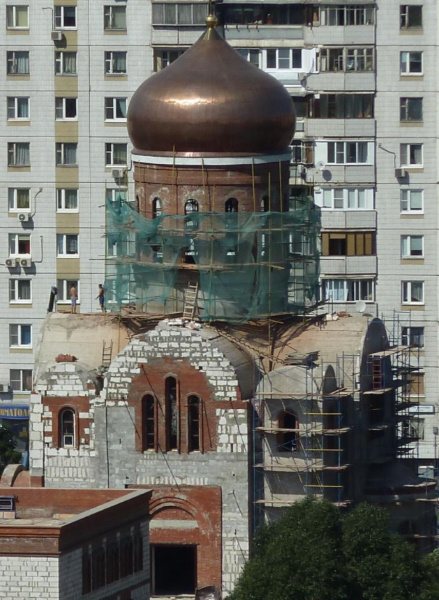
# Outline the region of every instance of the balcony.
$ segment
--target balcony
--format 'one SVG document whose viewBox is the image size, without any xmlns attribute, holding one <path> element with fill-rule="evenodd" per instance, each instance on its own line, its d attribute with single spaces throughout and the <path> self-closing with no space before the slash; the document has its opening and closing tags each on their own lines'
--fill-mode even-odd
<svg viewBox="0 0 439 600">
<path fill-rule="evenodd" d="M 325 92 L 348 91 L 356 92 L 369 91 L 375 91 L 375 73 L 372 71 L 335 71 L 333 72 L 322 72 L 309 74 L 306 79 L 306 86 L 309 91 L 317 91 L 325 90 Z"/>
<path fill-rule="evenodd" d="M 377 260 L 376 256 L 321 256 L 320 261 L 320 267 L 321 275 L 325 277 L 332 276 L 336 276 L 369 275 L 374 276 L 377 272 Z"/>
<path fill-rule="evenodd" d="M 352 137 L 375 137 L 376 123 L 375 119 L 368 118 L 358 119 L 334 119 L 308 118 L 305 122 L 305 135 L 309 137 Z"/>
<path fill-rule="evenodd" d="M 360 229 L 364 230 L 367 229 L 371 230 L 376 229 L 376 212 L 372 210 L 344 210 L 328 210 L 322 209 L 321 213 L 322 229 Z"/>
<path fill-rule="evenodd" d="M 375 29 L 373 25 L 357 25 L 353 26 L 315 26 L 311 28 L 305 28 L 304 33 L 304 40 L 306 44 L 313 45 L 371 45 L 375 43 Z"/>
<path fill-rule="evenodd" d="M 257 40 L 261 41 L 274 40 L 304 41 L 304 31 L 305 27 L 301 25 L 272 25 L 252 24 L 248 24 L 224 24 L 223 29 L 225 39 L 230 42 L 237 41 L 253 41 Z"/>
</svg>

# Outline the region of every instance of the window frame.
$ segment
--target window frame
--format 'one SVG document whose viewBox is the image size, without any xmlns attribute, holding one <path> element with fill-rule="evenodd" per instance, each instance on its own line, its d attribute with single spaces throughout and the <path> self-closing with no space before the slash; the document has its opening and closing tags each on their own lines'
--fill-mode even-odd
<svg viewBox="0 0 439 600">
<path fill-rule="evenodd" d="M 187 449 L 188 453 L 196 452 L 200 452 L 202 448 L 202 402 L 200 397 L 196 394 L 190 394 L 187 398 L 187 434 L 188 438 L 187 443 Z"/>
<path fill-rule="evenodd" d="M 416 76 L 420 77 L 424 75 L 423 70 L 423 51 L 415 50 L 404 50 L 400 52 L 400 76 L 407 77 L 411 77 Z M 421 67 L 420 71 L 412 70 L 411 65 L 411 55 L 420 55 L 420 60 L 419 62 Z M 403 60 L 403 56 L 407 56 L 407 60 Z"/>
<path fill-rule="evenodd" d="M 423 97 L 409 97 L 405 96 L 400 98 L 400 123 L 423 123 Z M 420 118 L 410 118 L 410 112 L 414 110 L 410 106 L 411 103 L 415 104 L 415 101 L 419 101 L 420 105 Z"/>
<path fill-rule="evenodd" d="M 416 189 L 406 188 L 400 190 L 400 214 L 424 214 L 424 189 Z M 411 201 L 412 203 L 411 195 L 416 192 L 420 194 L 421 202 L 421 209 L 415 209 L 411 208 Z M 408 208 L 403 208 L 403 202 L 407 207 Z M 403 196 L 408 196 L 404 199 Z"/>
<path fill-rule="evenodd" d="M 23 212 L 31 212 L 31 205 L 30 188 L 8 188 L 8 212 L 20 213 Z M 17 200 L 18 200 L 18 191 L 24 191 L 27 190 L 28 204 L 28 208 L 19 208 Z M 12 199 L 12 204 L 11 202 Z"/>
<path fill-rule="evenodd" d="M 113 96 L 109 97 L 104 97 L 104 113 L 106 122 L 126 122 L 127 118 L 127 97 L 117 96 Z M 118 110 L 118 102 L 123 101 L 125 102 L 124 112 L 124 116 L 120 117 L 117 116 Z M 108 115 L 112 114 L 112 116 Z"/>
<path fill-rule="evenodd" d="M 53 14 L 54 30 L 77 30 L 77 7 L 70 5 L 57 5 L 53 7 Z M 74 9 L 74 15 L 75 25 L 66 25 L 65 23 L 66 17 L 64 13 L 66 8 L 69 9 Z"/>
<path fill-rule="evenodd" d="M 405 234 L 400 236 L 401 258 L 404 259 L 423 259 L 425 255 L 424 252 L 424 235 L 418 234 Z M 421 245 L 420 250 L 416 248 L 416 241 L 421 240 Z"/>
<path fill-rule="evenodd" d="M 6 5 L 6 29 L 10 31 L 11 30 L 18 30 L 25 31 L 30 29 L 29 18 L 29 5 L 23 5 L 19 4 L 17 5 Z M 21 26 L 17 25 L 17 9 L 21 9 L 26 8 L 27 18 L 27 26 Z M 11 21 L 10 17 L 12 17 L 12 25 Z"/>
<path fill-rule="evenodd" d="M 113 168 L 128 167 L 128 144 L 121 142 L 105 142 L 105 168 Z M 115 158 L 115 149 L 116 145 L 121 147 L 124 146 L 125 150 L 125 162 L 114 162 Z"/>
<path fill-rule="evenodd" d="M 417 30 L 419 31 L 423 29 L 423 5 L 405 4 L 400 4 L 400 30 L 404 31 L 411 30 Z M 410 24 L 410 12 L 414 9 L 420 9 L 420 24 L 416 24 L 414 25 Z"/>
<path fill-rule="evenodd" d="M 9 376 L 10 386 L 14 393 L 21 394 L 28 394 L 32 392 L 33 376 L 33 369 L 9 369 Z M 30 386 L 26 388 L 26 379 L 30 376 Z M 15 387 L 13 381 L 19 381 L 19 388 Z M 13 373 L 19 373 L 19 378 L 13 378 Z"/>
<path fill-rule="evenodd" d="M 314 191 L 315 197 L 315 203 L 320 207 L 322 211 L 328 210 L 359 211 L 369 211 L 374 210 L 374 206 L 375 196 L 373 188 L 361 187 L 354 187 L 338 188 L 334 187 L 328 188 L 322 187 L 319 192 Z M 364 206 L 360 206 L 361 200 L 361 194 L 363 194 Z M 327 202 L 329 196 L 330 203 Z M 321 200 L 318 199 L 320 195 Z M 354 204 L 351 203 L 353 199 Z"/>
<path fill-rule="evenodd" d="M 58 444 L 58 448 L 73 449 L 77 448 L 77 420 L 76 411 L 71 407 L 64 407 L 60 409 L 58 415 L 59 435 Z M 68 424 L 71 425 L 71 432 L 66 433 L 65 426 L 65 420 L 64 418 L 66 414 L 70 414 L 72 418 Z M 72 440 L 71 443 L 66 444 L 66 438 L 70 436 Z"/>
<path fill-rule="evenodd" d="M 55 163 L 56 167 L 78 167 L 78 156 L 77 158 L 78 142 L 55 142 Z M 73 150 L 74 146 L 75 162 L 67 162 L 67 153 L 66 155 L 68 149 Z"/>
<path fill-rule="evenodd" d="M 425 282 L 422 280 L 402 280 L 401 283 L 401 305 L 425 305 Z M 414 284 L 421 284 L 421 299 L 419 300 L 413 299 L 413 288 L 412 290 Z"/>
<path fill-rule="evenodd" d="M 417 143 L 408 142 L 400 144 L 400 167 L 407 169 L 420 169 L 424 168 L 424 152 L 423 143 Z M 420 150 L 421 156 L 421 162 L 411 162 L 414 157 L 414 153 L 417 146 Z"/>
<path fill-rule="evenodd" d="M 23 233 L 8 233 L 8 241 L 9 257 L 14 258 L 27 258 L 31 257 L 32 252 L 31 249 L 31 234 Z M 29 251 L 24 253 L 19 251 L 20 242 L 20 238 L 28 242 Z"/>
<path fill-rule="evenodd" d="M 320 25 L 329 27 L 336 26 L 340 27 L 345 26 L 373 25 L 375 21 L 375 6 L 362 6 L 356 5 L 354 6 L 321 6 L 319 12 L 319 17 Z M 351 16 L 355 22 L 349 22 Z"/>
<path fill-rule="evenodd" d="M 55 76 L 61 77 L 76 77 L 78 74 L 78 66 L 77 62 L 78 52 L 69 50 L 56 50 L 54 56 L 54 62 Z M 68 57 L 73 58 L 74 56 L 74 71 L 67 71 L 66 68 L 66 62 L 65 62 Z"/>
<path fill-rule="evenodd" d="M 30 142 L 8 142 L 7 157 L 8 155 L 8 165 L 7 163 L 8 168 L 13 167 L 11 168 L 29 167 L 31 166 L 30 155 Z M 27 154 L 28 160 L 24 163 L 18 162 L 17 157 L 17 151 L 19 146 L 23 146 L 23 151 L 27 146 Z"/>
<path fill-rule="evenodd" d="M 327 165 L 371 165 L 374 163 L 370 161 L 369 152 L 369 142 L 360 140 L 335 140 L 326 142 L 327 146 Z M 352 144 L 355 148 L 355 153 L 356 159 L 363 152 L 365 151 L 365 160 L 354 160 L 356 161 L 349 160 L 351 157 L 351 151 L 349 147 Z M 331 160 L 331 153 L 333 156 L 333 160 Z M 338 159 L 342 157 L 342 161 Z"/>
<path fill-rule="evenodd" d="M 30 52 L 27 50 L 8 50 L 6 54 L 7 65 L 7 69 L 6 71 L 8 76 L 15 76 L 30 75 Z M 18 70 L 18 66 L 22 63 L 17 59 L 26 59 L 26 71 Z"/>
<path fill-rule="evenodd" d="M 371 73 L 375 71 L 375 48 L 372 46 L 343 46 L 329 47 L 320 48 L 318 59 L 318 72 L 354 72 Z M 364 68 L 360 68 L 363 64 Z"/>
<path fill-rule="evenodd" d="M 56 188 L 56 213 L 75 213 L 79 212 L 79 188 Z M 66 208 L 66 192 L 70 192 L 72 191 L 76 192 L 76 208 Z"/>
<path fill-rule="evenodd" d="M 78 97 L 62 96 L 55 96 L 55 121 L 78 121 Z M 75 109 L 75 116 L 73 117 L 66 116 L 67 112 L 66 107 L 68 101 L 74 101 Z"/>
<path fill-rule="evenodd" d="M 115 50 L 105 50 L 104 53 L 104 75 L 107 76 L 116 77 L 127 76 L 127 51 Z M 116 55 L 120 55 L 119 59 L 123 54 L 124 62 L 125 66 L 124 71 L 115 71 L 114 68 L 116 57 Z"/>
<path fill-rule="evenodd" d="M 361 301 L 368 303 L 375 303 L 375 293 L 376 289 L 375 284 L 375 279 L 362 279 L 324 278 L 322 281 L 322 297 L 324 302 L 329 303 L 339 303 L 346 304 Z M 345 297 L 341 299 L 328 296 L 328 287 L 334 287 L 333 284 L 338 282 L 342 284 L 337 292 L 337 293 L 342 292 Z M 367 288 L 363 294 L 362 284 L 366 284 Z M 349 294 L 353 295 L 352 299 L 349 299 Z M 352 289 L 349 288 L 350 285 Z"/>
<path fill-rule="evenodd" d="M 419 348 L 424 348 L 425 342 L 425 327 L 421 326 L 401 326 L 401 344 L 405 346 L 409 346 Z"/>
<path fill-rule="evenodd" d="M 299 71 L 303 70 L 303 57 L 302 48 L 292 47 L 288 48 L 284 47 L 273 47 L 269 48 L 265 48 L 263 53 L 262 53 L 265 58 L 265 69 L 270 72 L 273 71 L 283 71 L 287 70 L 292 71 Z M 273 52 L 274 54 L 274 58 L 275 66 L 268 66 L 269 62 L 271 62 Z M 300 53 L 300 64 L 297 66 L 297 57 Z M 287 62 L 287 66 L 280 66 L 282 61 Z M 288 56 L 279 56 L 287 50 Z"/>
<path fill-rule="evenodd" d="M 7 99 L 7 121 L 30 121 L 30 96 L 7 96 L 6 101 Z M 27 112 L 27 117 L 22 117 L 18 116 L 19 110 L 19 100 L 26 100 Z M 12 108 L 13 116 L 11 116 L 11 104 L 13 104 Z"/>
<path fill-rule="evenodd" d="M 142 451 L 157 451 L 157 401 L 155 397 L 152 393 L 147 393 L 142 398 Z"/>
<path fill-rule="evenodd" d="M 28 278 L 13 277 L 9 279 L 9 304 L 32 304 L 32 280 Z M 22 289 L 20 293 L 20 284 L 25 284 L 23 283 L 28 283 L 29 287 L 29 298 L 20 297 L 22 294 Z"/>
<path fill-rule="evenodd" d="M 77 293 L 77 304 L 80 304 L 80 279 L 63 279 L 57 279 L 57 287 L 58 291 L 57 298 L 57 304 L 67 305 L 71 303 L 70 294 L 70 290 L 73 285 L 76 289 Z"/>
<path fill-rule="evenodd" d="M 9 348 L 14 349 L 32 349 L 32 324 L 9 323 Z M 29 343 L 23 343 L 23 332 L 26 330 L 23 328 L 28 328 L 29 336 Z M 13 339 L 16 339 L 16 343 L 14 343 Z"/>
<path fill-rule="evenodd" d="M 127 31 L 127 22 L 126 5 L 104 5 L 104 11 L 103 26 L 104 32 L 110 32 L 115 31 L 119 32 L 123 31 Z M 114 17 L 113 13 L 115 13 L 118 11 L 124 15 L 124 26 L 120 27 L 114 26 Z"/>
<path fill-rule="evenodd" d="M 79 234 L 67 233 L 56 233 L 56 258 L 78 258 L 80 254 L 79 247 Z M 69 243 L 68 245 L 69 238 L 76 238 L 76 252 L 68 252 Z"/>
</svg>

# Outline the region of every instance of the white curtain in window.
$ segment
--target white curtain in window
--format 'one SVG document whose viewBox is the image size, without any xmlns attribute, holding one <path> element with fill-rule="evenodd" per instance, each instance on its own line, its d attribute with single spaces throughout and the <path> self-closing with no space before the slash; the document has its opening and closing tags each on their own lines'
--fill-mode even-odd
<svg viewBox="0 0 439 600">
<path fill-rule="evenodd" d="M 63 58 L 64 58 L 63 65 L 64 67 L 63 72 L 67 74 L 76 74 L 76 53 L 70 52 L 65 52 Z"/>
<path fill-rule="evenodd" d="M 29 144 L 22 143 L 18 143 L 16 146 L 16 164 L 19 165 L 29 165 L 30 161 Z"/>
<path fill-rule="evenodd" d="M 69 165 L 73 165 L 76 164 L 76 144 L 65 144 L 64 147 L 64 163 Z"/>
<path fill-rule="evenodd" d="M 16 68 L 16 72 L 19 73 L 25 74 L 29 73 L 29 56 L 28 52 L 16 52 L 15 54 Z"/>
</svg>

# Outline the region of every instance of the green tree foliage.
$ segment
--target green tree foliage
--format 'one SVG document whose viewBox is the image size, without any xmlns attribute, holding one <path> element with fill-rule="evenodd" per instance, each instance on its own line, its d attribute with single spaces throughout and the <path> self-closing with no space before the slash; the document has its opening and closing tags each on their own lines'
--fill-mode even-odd
<svg viewBox="0 0 439 600">
<path fill-rule="evenodd" d="M 361 504 L 348 513 L 342 513 L 328 502 L 306 499 L 293 505 L 279 521 L 262 529 L 255 541 L 253 556 L 246 565 L 230 600 L 439 600 L 439 554 L 434 553 L 424 558 L 418 556 L 413 546 L 397 535 L 389 531 L 387 513 L 384 509 L 366 504 Z"/>
<path fill-rule="evenodd" d="M 15 450 L 16 443 L 13 436 L 12 432 L 8 426 L 0 422 L 0 474 L 2 473 L 6 465 L 13 463 L 18 463 L 21 457 L 20 453 Z"/>
</svg>

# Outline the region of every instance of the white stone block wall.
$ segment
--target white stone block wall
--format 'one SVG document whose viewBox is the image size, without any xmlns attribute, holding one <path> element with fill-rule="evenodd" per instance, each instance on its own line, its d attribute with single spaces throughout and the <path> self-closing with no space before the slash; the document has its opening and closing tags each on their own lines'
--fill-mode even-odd
<svg viewBox="0 0 439 600">
<path fill-rule="evenodd" d="M 0 556 L 0 597 L 4 600 L 59 600 L 59 559 L 55 557 L 33 556 Z"/>
</svg>

